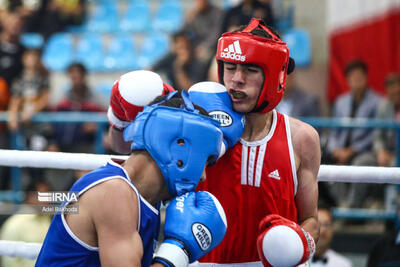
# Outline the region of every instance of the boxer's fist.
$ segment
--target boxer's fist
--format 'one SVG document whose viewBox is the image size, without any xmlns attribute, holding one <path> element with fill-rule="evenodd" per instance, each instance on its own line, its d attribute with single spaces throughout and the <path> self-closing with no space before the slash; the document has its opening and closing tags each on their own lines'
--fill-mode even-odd
<svg viewBox="0 0 400 267">
<path fill-rule="evenodd" d="M 243 114 L 233 111 L 232 102 L 226 88 L 221 84 L 214 82 L 201 82 L 195 84 L 188 89 L 191 100 L 196 104 L 202 107 L 215 119 L 221 123 L 220 129 L 222 130 L 223 134 L 224 147 L 219 156 L 221 157 L 227 149 L 235 145 L 240 138 L 243 132 L 245 124 L 245 118 Z"/>
<path fill-rule="evenodd" d="M 164 229 L 164 234 L 165 238 L 155 255 L 153 262 L 159 262 L 166 266 L 177 267 L 185 267 L 190 263 L 195 261 L 210 251 L 221 242 L 226 232 L 227 226 L 226 217 L 223 208 L 217 199 L 210 192 L 200 191 L 198 192 L 191 192 L 175 198 L 168 206 L 166 212 L 166 217 Z"/>
<path fill-rule="evenodd" d="M 285 267 L 289 267 L 296 266 L 305 262 L 315 253 L 315 242 L 311 235 L 296 223 L 281 216 L 276 214 L 272 214 L 265 217 L 259 224 L 259 234 L 257 240 L 257 247 L 259 256 L 264 266 Z"/>
<path fill-rule="evenodd" d="M 164 83 L 159 75 L 153 72 L 145 70 L 139 70 L 135 71 L 129 72 L 120 77 L 114 84 L 111 91 L 110 100 L 110 104 L 107 115 L 109 123 L 112 127 L 117 129 L 122 130 L 135 118 L 137 114 L 143 110 L 143 106 L 147 105 L 156 97 L 163 94 L 166 94 L 174 90 L 172 87 Z"/>
</svg>

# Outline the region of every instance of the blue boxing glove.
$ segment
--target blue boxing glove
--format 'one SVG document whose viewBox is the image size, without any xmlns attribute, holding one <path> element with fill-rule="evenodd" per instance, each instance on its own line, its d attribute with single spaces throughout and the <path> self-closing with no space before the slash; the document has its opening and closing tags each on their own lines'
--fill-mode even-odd
<svg viewBox="0 0 400 267">
<path fill-rule="evenodd" d="M 220 203 L 210 192 L 203 191 L 191 192 L 175 198 L 168 206 L 166 212 L 166 217 L 164 229 L 164 240 L 155 254 L 153 262 L 161 263 L 165 266 L 170 267 L 185 267 L 189 264 L 197 260 L 210 251 L 222 241 L 227 229 L 226 215 Z"/>
<path fill-rule="evenodd" d="M 245 118 L 243 114 L 234 111 L 232 107 L 232 102 L 226 88 L 221 84 L 214 82 L 199 82 L 190 87 L 188 91 L 191 99 L 194 103 L 202 107 L 215 119 L 221 123 L 220 128 L 222 131 L 224 136 L 223 141 L 225 147 L 221 150 L 219 157 L 220 157 L 224 154 L 226 150 L 235 145 L 240 138 L 243 132 L 245 124 Z"/>
</svg>

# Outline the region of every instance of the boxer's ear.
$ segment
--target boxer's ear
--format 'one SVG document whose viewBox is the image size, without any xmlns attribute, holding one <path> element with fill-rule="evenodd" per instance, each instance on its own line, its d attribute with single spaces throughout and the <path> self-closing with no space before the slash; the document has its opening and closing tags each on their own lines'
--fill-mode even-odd
<svg viewBox="0 0 400 267">
<path fill-rule="evenodd" d="M 287 67 L 287 72 L 288 76 L 290 74 L 294 71 L 295 67 L 295 62 L 293 58 L 289 57 L 288 68 Z"/>
</svg>

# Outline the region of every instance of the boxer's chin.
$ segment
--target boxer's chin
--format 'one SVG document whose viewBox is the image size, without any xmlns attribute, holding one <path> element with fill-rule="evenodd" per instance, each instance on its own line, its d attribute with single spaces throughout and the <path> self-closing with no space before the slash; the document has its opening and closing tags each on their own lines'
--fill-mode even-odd
<svg viewBox="0 0 400 267">
<path fill-rule="evenodd" d="M 241 113 L 246 113 L 251 112 L 253 108 L 251 104 L 247 101 L 232 101 L 232 104 L 234 111 Z"/>
</svg>

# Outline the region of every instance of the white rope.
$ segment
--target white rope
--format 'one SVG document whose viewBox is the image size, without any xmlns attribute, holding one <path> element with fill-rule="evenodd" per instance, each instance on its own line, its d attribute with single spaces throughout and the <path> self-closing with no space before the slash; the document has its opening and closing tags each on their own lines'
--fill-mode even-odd
<svg viewBox="0 0 400 267">
<path fill-rule="evenodd" d="M 42 244 L 40 243 L 28 243 L 20 241 L 12 241 L 0 240 L 0 255 L 4 256 L 13 257 L 19 257 L 23 258 L 32 259 L 32 260 L 36 259 L 40 251 Z"/>
<path fill-rule="evenodd" d="M 73 153 L 57 152 L 35 151 L 9 150 L 0 149 L 0 165 L 5 166 L 45 168 L 65 169 L 84 170 L 93 170 L 103 165 L 111 158 L 122 160 L 126 160 L 128 156 L 112 155 L 88 154 L 84 153 Z"/>
<path fill-rule="evenodd" d="M 99 167 L 105 164 L 111 157 L 119 160 L 125 160 L 128 156 L 114 155 L 107 155 L 76 153 L 54 152 L 32 151 L 8 150 L 0 149 L 0 165 L 5 166 L 47 168 L 64 169 L 91 170 Z M 318 181 L 338 182 L 361 183 L 387 183 L 400 184 L 400 167 L 373 167 L 351 166 L 325 165 L 321 165 L 318 177 Z"/>
<path fill-rule="evenodd" d="M 318 175 L 318 181 L 338 182 L 359 183 L 385 183 L 400 184 L 400 167 L 378 167 L 356 166 L 350 166 L 328 165 L 321 165 Z"/>
</svg>

